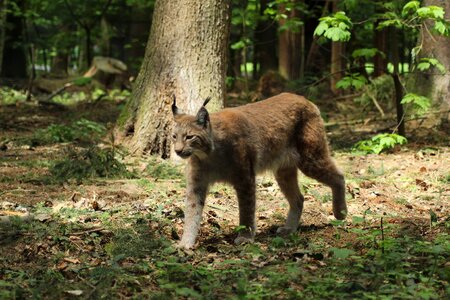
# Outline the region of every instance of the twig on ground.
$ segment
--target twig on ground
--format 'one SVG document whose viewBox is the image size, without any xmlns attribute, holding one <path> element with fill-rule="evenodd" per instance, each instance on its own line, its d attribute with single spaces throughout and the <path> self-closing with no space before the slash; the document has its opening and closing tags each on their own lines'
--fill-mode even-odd
<svg viewBox="0 0 450 300">
<path fill-rule="evenodd" d="M 68 234 L 72 236 L 77 236 L 86 234 L 96 232 L 104 231 L 106 230 L 102 227 L 95 227 L 97 228 L 93 228 L 82 231 L 72 233 Z"/>
</svg>

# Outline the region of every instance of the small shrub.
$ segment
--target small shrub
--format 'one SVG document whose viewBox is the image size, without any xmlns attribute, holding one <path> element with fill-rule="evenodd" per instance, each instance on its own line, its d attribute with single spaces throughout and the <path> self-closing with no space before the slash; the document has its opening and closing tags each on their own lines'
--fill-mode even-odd
<svg viewBox="0 0 450 300">
<path fill-rule="evenodd" d="M 74 179 L 78 182 L 97 177 L 110 178 L 125 177 L 129 178 L 133 176 L 126 168 L 125 164 L 116 159 L 116 152 L 114 148 L 101 149 L 97 147 L 91 147 L 81 151 L 77 151 L 73 149 L 69 149 L 67 157 L 63 160 L 57 161 L 54 165 L 50 167 L 50 172 L 54 180 L 58 182 L 64 182 L 70 179 Z"/>
<path fill-rule="evenodd" d="M 27 96 L 24 91 L 20 91 L 12 89 L 6 87 L 2 87 L 1 89 L 0 87 L 0 104 L 3 105 L 10 105 L 14 104 L 18 102 L 22 102 L 26 101 Z"/>
<path fill-rule="evenodd" d="M 370 139 L 360 141 L 354 145 L 353 150 L 355 152 L 362 152 L 368 154 L 372 153 L 379 154 L 384 151 L 392 148 L 397 145 L 401 145 L 406 143 L 407 139 L 401 135 L 384 133 L 383 134 L 379 134 L 375 136 Z"/>
<path fill-rule="evenodd" d="M 393 102 L 392 100 L 394 97 L 394 83 L 391 75 L 382 75 L 372 80 L 364 89 L 362 95 L 354 99 L 354 101 L 362 105 L 366 105 L 374 103 L 372 99 L 376 99 L 380 105 L 389 109 Z"/>
<path fill-rule="evenodd" d="M 53 102 L 65 105 L 71 105 L 78 104 L 76 103 L 87 101 L 88 97 L 85 92 L 81 91 L 80 92 L 70 93 L 63 93 L 59 95 L 56 95 L 52 100 Z"/>
<path fill-rule="evenodd" d="M 84 119 L 79 120 L 74 122 L 70 125 L 53 124 L 42 130 L 38 130 L 32 139 L 33 144 L 41 145 L 59 143 L 71 142 L 75 141 L 83 143 L 94 141 L 99 139 L 105 133 L 106 129 L 103 125 L 95 122 Z"/>
<path fill-rule="evenodd" d="M 169 162 L 161 160 L 154 158 L 152 158 L 145 169 L 145 173 L 154 178 L 163 179 L 179 179 L 183 178 L 183 176 L 178 167 Z"/>
</svg>

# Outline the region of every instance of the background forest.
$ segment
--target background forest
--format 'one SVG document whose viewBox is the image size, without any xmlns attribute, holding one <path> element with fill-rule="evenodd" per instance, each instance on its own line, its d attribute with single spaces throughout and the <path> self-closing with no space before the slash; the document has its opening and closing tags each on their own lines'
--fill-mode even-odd
<svg viewBox="0 0 450 300">
<path fill-rule="evenodd" d="M 88 1 L 60 0 L 0 0 L 0 249 L 0 299 L 33 298 L 235 298 L 252 299 L 273 298 L 444 299 L 450 297 L 450 171 L 449 124 L 450 112 L 450 1 L 440 0 L 407 1 L 365 0 L 245 0 L 110 0 Z M 274 234 L 288 207 L 270 174 L 258 178 L 257 189 L 259 230 L 254 244 L 235 246 L 232 241 L 239 230 L 236 197 L 230 187 L 218 184 L 209 193 L 199 245 L 193 252 L 174 248 L 182 230 L 184 189 L 183 165 L 171 162 L 170 130 L 172 122 L 170 107 L 173 95 L 182 109 L 193 114 L 208 95 L 213 98 L 207 109 L 212 111 L 257 101 L 287 91 L 306 96 L 321 109 L 334 157 L 346 175 L 349 218 L 341 223 L 331 218 L 331 192 L 316 182 L 303 176 L 299 180 L 306 199 L 300 232 L 283 238 Z"/>
</svg>

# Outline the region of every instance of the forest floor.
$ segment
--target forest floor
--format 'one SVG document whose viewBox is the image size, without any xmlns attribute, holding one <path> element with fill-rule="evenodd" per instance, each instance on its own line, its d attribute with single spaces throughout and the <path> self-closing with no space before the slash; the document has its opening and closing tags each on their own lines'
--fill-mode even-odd
<svg viewBox="0 0 450 300">
<path fill-rule="evenodd" d="M 95 141 L 94 136 L 111 128 L 120 110 L 120 105 L 112 101 L 99 101 L 70 107 L 44 107 L 28 104 L 0 105 L 0 295 L 1 299 L 42 298 L 54 299 L 69 298 L 203 298 L 214 299 L 231 298 L 254 299 L 269 298 L 324 299 L 442 299 L 450 297 L 450 148 L 445 143 L 411 142 L 384 154 L 362 155 L 336 145 L 347 145 L 356 136 L 351 132 L 331 136 L 335 160 L 345 174 L 349 215 L 346 221 L 337 221 L 332 217 L 330 192 L 328 188 L 302 175 L 299 180 L 306 200 L 300 230 L 291 236 L 277 237 L 276 228 L 282 224 L 287 212 L 287 204 L 271 174 L 263 174 L 257 180 L 257 233 L 255 243 L 235 247 L 233 240 L 237 234 L 238 214 L 237 202 L 233 191 L 229 186 L 217 184 L 209 192 L 197 248 L 190 252 L 174 248 L 182 230 L 184 188 L 183 165 L 176 165 L 151 157 L 132 157 L 124 155 L 109 137 Z M 92 169 L 97 165 L 110 166 L 103 170 Z M 76 175 L 86 172 L 88 178 Z M 98 177 L 105 174 L 112 178 Z"/>
</svg>

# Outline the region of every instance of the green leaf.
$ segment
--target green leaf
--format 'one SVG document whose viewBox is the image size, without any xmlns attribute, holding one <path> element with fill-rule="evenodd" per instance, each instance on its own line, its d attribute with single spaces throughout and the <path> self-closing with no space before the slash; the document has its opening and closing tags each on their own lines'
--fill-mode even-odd
<svg viewBox="0 0 450 300">
<path fill-rule="evenodd" d="M 349 30 L 352 26 L 351 20 L 346 16 L 344 12 L 338 12 L 331 16 L 323 17 L 319 19 L 320 21 L 319 25 L 315 28 L 314 35 L 323 36 L 336 42 L 339 41 L 347 41 L 351 38 L 351 34 Z"/>
<path fill-rule="evenodd" d="M 434 27 L 434 29 L 438 32 L 443 35 L 446 33 L 447 29 L 447 28 L 444 22 L 440 21 L 436 21 Z"/>
<path fill-rule="evenodd" d="M 376 48 L 362 48 L 360 49 L 353 50 L 352 57 L 355 58 L 363 57 L 367 59 L 374 57 L 376 54 L 380 54 L 384 57 L 385 56 L 383 52 L 380 51 Z"/>
<path fill-rule="evenodd" d="M 388 27 L 392 26 L 397 28 L 401 28 L 402 26 L 402 25 L 401 21 L 397 19 L 392 19 L 394 20 L 387 20 L 379 23 L 376 29 L 379 30 Z"/>
<path fill-rule="evenodd" d="M 79 77 L 81 78 L 77 78 L 73 80 L 73 83 L 78 86 L 84 86 L 90 83 L 91 83 L 92 79 L 91 77 Z"/>
<path fill-rule="evenodd" d="M 352 218 L 352 223 L 355 224 L 361 224 L 365 222 L 365 218 L 364 217 L 354 216 Z"/>
<path fill-rule="evenodd" d="M 325 22 L 320 22 L 318 26 L 316 28 L 314 32 L 314 35 L 321 36 L 319 35 L 323 35 L 323 34 L 329 27 L 329 25 Z"/>
<path fill-rule="evenodd" d="M 401 105 L 402 104 L 412 103 L 415 107 L 416 110 L 417 108 L 418 113 L 422 113 L 426 112 L 429 109 L 431 105 L 431 101 L 429 98 L 422 96 L 417 95 L 413 93 L 409 93 L 405 95 L 401 101 Z"/>
<path fill-rule="evenodd" d="M 434 58 L 421 58 L 419 63 L 417 66 L 417 67 L 420 71 L 424 71 L 429 69 L 432 66 L 436 67 L 440 72 L 445 73 L 446 70 L 443 64 L 439 62 L 440 61 Z"/>
<path fill-rule="evenodd" d="M 419 17 L 423 18 L 436 19 L 443 19 L 445 13 L 443 8 L 442 7 L 434 6 L 429 6 L 425 7 L 422 7 L 416 10 Z"/>
<path fill-rule="evenodd" d="M 235 43 L 230 46 L 232 48 L 230 49 L 236 50 L 244 48 L 246 45 L 244 41 L 242 40 L 239 41 Z"/>
<path fill-rule="evenodd" d="M 407 139 L 401 135 L 385 133 L 376 135 L 369 140 L 363 140 L 355 144 L 353 148 L 354 151 L 360 151 L 364 152 L 368 154 L 372 153 L 375 154 L 379 154 L 385 150 L 393 148 L 396 145 L 401 145 L 406 143 Z"/>
<path fill-rule="evenodd" d="M 336 83 L 336 88 L 346 89 L 352 87 L 356 89 L 357 90 L 363 87 L 367 82 L 367 81 L 365 77 L 358 73 L 354 73 L 349 76 L 344 77 Z"/>
<path fill-rule="evenodd" d="M 345 259 L 351 255 L 355 253 L 353 250 L 345 248 L 334 248 L 334 247 L 330 249 L 332 252 L 334 257 L 338 258 L 339 259 Z"/>
<path fill-rule="evenodd" d="M 406 3 L 403 8 L 402 11 L 402 15 L 405 16 L 411 13 L 415 13 L 420 6 L 420 2 L 418 1 L 411 1 L 407 3 Z"/>
<path fill-rule="evenodd" d="M 419 63 L 417 67 L 420 71 L 424 71 L 429 69 L 431 66 L 432 65 L 428 62 L 422 62 L 420 63 Z"/>
</svg>

